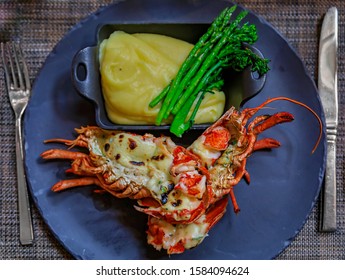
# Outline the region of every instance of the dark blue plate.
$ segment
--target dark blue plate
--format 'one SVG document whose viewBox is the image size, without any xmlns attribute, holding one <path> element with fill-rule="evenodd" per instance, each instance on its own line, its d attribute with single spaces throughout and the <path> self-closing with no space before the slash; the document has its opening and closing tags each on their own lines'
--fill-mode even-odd
<svg viewBox="0 0 345 280">
<path fill-rule="evenodd" d="M 59 193 L 52 193 L 49 188 L 56 182 L 67 177 L 63 171 L 69 167 L 69 161 L 59 161 L 44 162 L 39 156 L 45 149 L 62 146 L 57 144 L 43 144 L 43 140 L 57 137 L 70 139 L 74 137 L 73 128 L 96 123 L 92 104 L 80 96 L 73 87 L 71 79 L 71 66 L 72 60 L 77 51 L 88 46 L 95 45 L 97 38 L 91 35 L 96 33 L 97 26 L 108 22 L 145 23 L 196 23 L 209 23 L 218 15 L 221 10 L 232 3 L 223 1 L 186 1 L 182 0 L 152 1 L 127 0 L 114 4 L 102 9 L 75 26 L 57 45 L 47 59 L 35 81 L 33 88 L 32 98 L 25 114 L 24 125 L 27 177 L 32 196 L 43 218 L 55 236 L 68 251 L 77 259 L 272 259 L 288 246 L 304 224 L 318 197 L 325 168 L 325 151 L 324 130 L 321 143 L 314 154 L 310 154 L 319 134 L 318 123 L 313 115 L 302 107 L 283 101 L 274 102 L 264 111 L 271 113 L 278 111 L 289 111 L 296 117 L 294 122 L 280 125 L 264 132 L 262 136 L 275 138 L 282 143 L 281 148 L 270 151 L 261 151 L 252 155 L 248 161 L 247 168 L 251 176 L 251 182 L 249 186 L 243 181 L 234 189 L 241 211 L 238 215 L 234 214 L 230 206 L 224 218 L 214 227 L 201 245 L 180 255 L 167 256 L 164 252 L 158 252 L 146 244 L 146 216 L 135 211 L 132 201 L 116 199 L 108 195 L 95 194 L 92 187 L 85 187 Z M 297 54 L 280 34 L 264 20 L 251 13 L 246 19 L 258 27 L 259 39 L 256 45 L 266 57 L 271 59 L 270 67 L 265 86 L 261 93 L 246 103 L 247 107 L 256 106 L 270 97 L 283 96 L 299 100 L 314 109 L 323 119 L 323 112 L 315 85 Z M 189 143 L 195 135 L 187 135 L 182 141 Z"/>
</svg>

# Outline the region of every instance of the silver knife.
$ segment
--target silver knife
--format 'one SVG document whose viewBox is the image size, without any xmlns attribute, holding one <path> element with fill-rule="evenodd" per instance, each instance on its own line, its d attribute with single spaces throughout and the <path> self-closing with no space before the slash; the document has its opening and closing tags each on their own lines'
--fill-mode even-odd
<svg viewBox="0 0 345 280">
<path fill-rule="evenodd" d="M 321 31 L 319 47 L 318 84 L 318 89 L 325 115 L 327 136 L 327 158 L 326 167 L 323 190 L 321 197 L 321 212 L 320 231 L 331 232 L 336 230 L 336 143 L 338 120 L 338 101 L 337 78 L 337 60 L 338 38 L 338 11 L 336 7 L 331 7 L 327 12 L 324 18 Z"/>
</svg>

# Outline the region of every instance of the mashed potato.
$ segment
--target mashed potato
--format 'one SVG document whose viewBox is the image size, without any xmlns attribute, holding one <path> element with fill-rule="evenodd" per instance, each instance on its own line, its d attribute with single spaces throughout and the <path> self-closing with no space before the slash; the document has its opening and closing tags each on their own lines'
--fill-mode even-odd
<svg viewBox="0 0 345 280">
<path fill-rule="evenodd" d="M 149 108 L 150 101 L 161 92 L 176 75 L 180 66 L 188 55 L 193 46 L 186 42 L 166 36 L 154 34 L 130 34 L 120 31 L 116 31 L 107 39 L 101 43 L 99 54 L 102 89 L 107 113 L 110 120 L 115 123 L 120 124 L 154 124 L 160 105 L 153 108 Z M 213 122 L 218 119 L 224 110 L 225 98 L 223 92 L 217 92 L 214 94 L 206 94 L 204 99 L 196 116 L 196 123 L 200 123 Z"/>
</svg>

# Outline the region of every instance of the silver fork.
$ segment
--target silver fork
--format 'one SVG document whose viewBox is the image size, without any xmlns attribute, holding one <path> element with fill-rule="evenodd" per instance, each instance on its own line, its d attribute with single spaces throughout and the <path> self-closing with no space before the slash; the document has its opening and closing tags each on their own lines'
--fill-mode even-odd
<svg viewBox="0 0 345 280">
<path fill-rule="evenodd" d="M 31 92 L 30 80 L 27 66 L 21 49 L 19 44 L 7 42 L 9 43 L 1 43 L 1 55 L 10 102 L 13 110 L 15 114 L 16 146 L 17 187 L 18 195 L 19 222 L 20 228 L 20 241 L 22 245 L 29 245 L 33 243 L 33 230 L 29 200 L 26 178 L 24 168 L 24 156 L 22 134 L 22 116 L 27 106 Z"/>
</svg>

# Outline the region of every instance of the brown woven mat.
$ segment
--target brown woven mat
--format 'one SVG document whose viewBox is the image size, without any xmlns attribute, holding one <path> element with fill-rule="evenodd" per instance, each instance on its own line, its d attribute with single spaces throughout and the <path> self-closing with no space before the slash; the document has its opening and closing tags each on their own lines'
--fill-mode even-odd
<svg viewBox="0 0 345 280">
<path fill-rule="evenodd" d="M 250 0 L 237 1 L 237 2 L 263 17 L 279 30 L 281 34 L 287 38 L 300 55 L 312 77 L 317 80 L 317 61 L 318 43 L 321 21 L 324 14 L 330 6 L 337 6 L 339 11 L 339 84 L 340 109 L 337 151 L 337 200 L 338 230 L 333 233 L 318 233 L 318 225 L 319 205 L 315 206 L 309 218 L 301 231 L 289 247 L 279 255 L 277 259 L 345 259 L 345 212 L 344 165 L 344 143 L 345 69 L 344 65 L 345 49 L 344 35 L 345 13 L 345 5 L 343 0 L 332 1 L 328 0 L 268 0 L 264 1 Z M 5 0 L 0 2 L 0 38 L 1 42 L 20 38 L 26 54 L 30 70 L 31 79 L 34 79 L 51 50 L 71 27 L 101 7 L 117 1 L 105 0 L 41 0 L 13 1 Z M 35 242 L 33 246 L 21 246 L 19 242 L 15 163 L 15 148 L 14 117 L 8 101 L 2 71 L 0 81 L 0 259 L 72 259 L 71 255 L 58 243 L 43 221 L 35 206 L 32 207 L 35 233 Z M 196 5 L 206 0 L 188 0 Z"/>
</svg>

